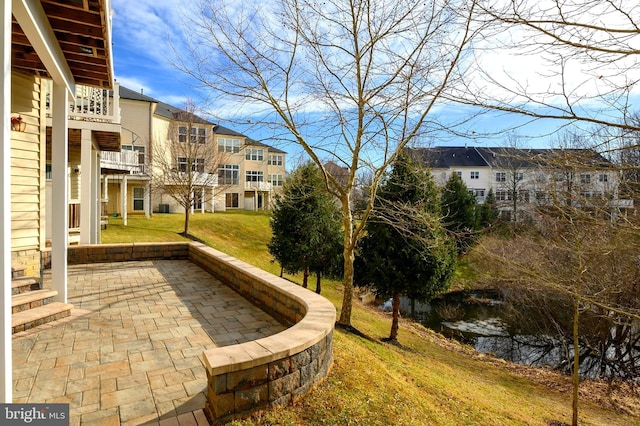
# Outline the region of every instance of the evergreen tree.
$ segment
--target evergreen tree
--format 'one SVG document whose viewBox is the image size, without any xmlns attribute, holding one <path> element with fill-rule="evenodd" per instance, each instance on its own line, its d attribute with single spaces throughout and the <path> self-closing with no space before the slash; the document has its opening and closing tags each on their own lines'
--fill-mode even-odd
<svg viewBox="0 0 640 426">
<path fill-rule="evenodd" d="M 314 272 L 317 278 L 316 292 L 320 293 L 320 276 L 325 275 L 334 275 L 338 270 L 335 262 L 341 263 L 342 243 L 341 214 L 333 197 L 327 192 L 318 167 L 311 163 L 307 163 L 292 173 L 285 184 L 282 196 L 277 198 L 273 210 L 271 222 L 272 238 L 268 246 L 269 251 L 285 272 L 293 274 L 303 271 L 303 287 L 307 288 L 309 272 Z"/>
<path fill-rule="evenodd" d="M 371 286 L 378 296 L 386 298 L 391 297 L 393 301 L 393 318 L 389 340 L 397 340 L 399 315 L 400 296 L 404 295 L 420 301 L 427 301 L 447 288 L 455 268 L 456 254 L 455 245 L 448 236 L 441 224 L 440 196 L 430 173 L 417 167 L 407 158 L 403 156 L 396 162 L 390 175 L 378 192 L 372 216 L 366 226 L 366 234 L 361 243 L 356 262 L 356 284 L 362 286 Z"/>
<path fill-rule="evenodd" d="M 483 229 L 491 227 L 496 221 L 498 217 L 498 212 L 496 199 L 494 194 L 493 189 L 490 189 L 485 200 L 484 204 L 480 206 L 479 224 Z"/>
<path fill-rule="evenodd" d="M 474 195 L 469 192 L 465 184 L 457 173 L 453 173 L 445 185 L 442 191 L 442 205 L 445 227 L 455 239 L 457 248 L 458 254 L 464 253 L 473 243 L 479 227 L 477 202 Z"/>
</svg>

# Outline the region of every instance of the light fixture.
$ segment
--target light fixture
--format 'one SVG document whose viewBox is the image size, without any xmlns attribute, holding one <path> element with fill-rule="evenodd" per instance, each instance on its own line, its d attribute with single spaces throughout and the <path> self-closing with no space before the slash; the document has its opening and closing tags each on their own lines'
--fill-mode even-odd
<svg viewBox="0 0 640 426">
<path fill-rule="evenodd" d="M 26 122 L 24 122 L 22 118 L 19 114 L 18 116 L 12 116 L 11 119 L 11 126 L 12 130 L 20 132 L 24 132 L 26 128 Z"/>
</svg>

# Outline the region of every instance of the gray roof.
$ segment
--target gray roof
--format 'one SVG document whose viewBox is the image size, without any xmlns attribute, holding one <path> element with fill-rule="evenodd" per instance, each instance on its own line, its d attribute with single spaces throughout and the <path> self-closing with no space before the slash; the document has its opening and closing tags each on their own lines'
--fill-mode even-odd
<svg viewBox="0 0 640 426">
<path fill-rule="evenodd" d="M 119 94 L 120 98 L 125 99 L 140 101 L 151 102 L 158 102 L 158 101 L 150 97 L 138 92 L 134 91 L 123 86 L 119 86 Z"/>
<path fill-rule="evenodd" d="M 503 147 L 434 147 L 430 148 L 412 148 L 408 150 L 410 155 L 432 168 L 473 167 L 516 168 L 526 168 L 537 167 L 545 165 L 557 165 L 559 160 L 568 165 L 575 166 L 610 167 L 610 162 L 595 151 L 588 149 L 526 149 Z"/>
</svg>

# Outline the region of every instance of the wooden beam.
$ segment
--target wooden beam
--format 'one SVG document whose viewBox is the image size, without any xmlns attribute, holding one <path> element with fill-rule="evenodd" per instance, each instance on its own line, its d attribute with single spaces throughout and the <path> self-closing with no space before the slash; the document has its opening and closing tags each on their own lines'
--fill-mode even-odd
<svg viewBox="0 0 640 426">
<path fill-rule="evenodd" d="M 73 75 L 67 63 L 62 50 L 59 45 L 42 6 L 39 0 L 12 0 L 13 11 L 13 15 L 38 55 L 47 70 L 55 82 L 65 87 L 71 98 L 75 98 L 75 83 Z"/>
</svg>

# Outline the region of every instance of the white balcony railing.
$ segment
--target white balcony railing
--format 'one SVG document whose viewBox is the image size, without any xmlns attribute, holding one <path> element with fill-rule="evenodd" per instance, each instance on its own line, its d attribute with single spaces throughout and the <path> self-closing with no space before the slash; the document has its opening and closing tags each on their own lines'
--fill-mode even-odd
<svg viewBox="0 0 640 426">
<path fill-rule="evenodd" d="M 119 152 L 101 151 L 100 154 L 100 167 L 105 168 L 126 171 L 130 172 L 132 174 L 141 174 L 145 173 L 145 165 L 140 162 L 140 156 L 138 152 L 134 151 L 123 151 Z"/>
<path fill-rule="evenodd" d="M 250 189 L 259 191 L 263 191 L 267 192 L 272 190 L 272 184 L 267 182 L 261 182 L 251 181 L 249 182 L 245 182 L 245 189 Z"/>
<path fill-rule="evenodd" d="M 115 123 L 120 123 L 119 88 L 119 84 L 115 82 L 113 91 L 106 89 L 80 85 L 76 85 L 76 92 L 75 101 L 68 102 L 69 120 Z M 50 117 L 51 111 L 51 81 L 48 80 L 46 86 L 46 107 L 47 113 Z"/>
</svg>

